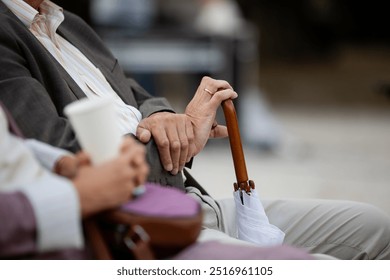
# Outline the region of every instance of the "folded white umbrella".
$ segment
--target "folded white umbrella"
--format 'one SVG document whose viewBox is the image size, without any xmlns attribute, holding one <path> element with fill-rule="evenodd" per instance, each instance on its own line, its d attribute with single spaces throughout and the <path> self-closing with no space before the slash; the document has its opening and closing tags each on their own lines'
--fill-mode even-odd
<svg viewBox="0 0 390 280">
<path fill-rule="evenodd" d="M 233 195 L 235 199 L 237 224 L 238 231 L 237 238 L 249 242 L 262 246 L 268 246 L 282 244 L 284 239 L 285 234 L 277 227 L 269 223 L 269 221 L 262 204 L 258 196 L 256 189 L 252 189 L 249 193 L 241 190 L 234 191 Z"/>
<path fill-rule="evenodd" d="M 230 145 L 232 153 L 235 172 L 237 181 L 234 185 L 234 191 L 233 195 L 235 201 L 238 233 L 236 238 L 262 246 L 268 246 L 280 244 L 283 242 L 285 234 L 277 227 L 269 223 L 269 220 L 266 214 L 263 206 L 256 191 L 254 182 L 248 180 L 245 160 L 240 136 L 235 108 L 231 100 L 227 100 L 222 103 L 225 116 L 226 124 L 228 130 Z"/>
</svg>

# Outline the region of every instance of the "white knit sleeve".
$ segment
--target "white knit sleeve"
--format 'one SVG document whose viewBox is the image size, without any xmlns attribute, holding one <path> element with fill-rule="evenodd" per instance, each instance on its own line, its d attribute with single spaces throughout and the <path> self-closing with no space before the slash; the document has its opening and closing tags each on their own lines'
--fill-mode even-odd
<svg viewBox="0 0 390 280">
<path fill-rule="evenodd" d="M 69 248 L 82 248 L 84 245 L 79 200 L 76 190 L 70 181 L 52 174 L 48 175 L 20 189 L 27 196 L 33 207 L 37 225 L 37 247 L 40 252 L 44 252 L 64 249 Z"/>
</svg>

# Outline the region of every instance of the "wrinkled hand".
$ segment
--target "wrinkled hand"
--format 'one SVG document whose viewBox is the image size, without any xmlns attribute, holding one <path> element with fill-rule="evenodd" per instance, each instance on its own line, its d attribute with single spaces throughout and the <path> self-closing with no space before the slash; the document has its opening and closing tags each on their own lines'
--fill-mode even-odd
<svg viewBox="0 0 390 280">
<path fill-rule="evenodd" d="M 203 149 L 209 138 L 218 138 L 227 137 L 228 134 L 226 126 L 218 125 L 215 119 L 217 110 L 218 108 L 224 100 L 233 99 L 237 98 L 239 96 L 226 81 L 214 80 L 208 77 L 204 77 L 196 92 L 194 97 L 186 107 L 185 114 L 190 120 L 194 131 L 195 139 L 194 143 L 195 147 L 195 155 L 199 153 Z"/>
<path fill-rule="evenodd" d="M 215 119 L 217 109 L 221 102 L 228 99 L 235 99 L 237 95 L 226 81 L 212 79 L 204 76 L 193 98 L 187 107 L 184 114 L 175 114 L 167 112 L 156 113 L 142 120 L 139 124 L 137 130 L 137 138 L 145 144 L 153 137 L 158 147 L 161 161 L 165 169 L 175 175 L 178 171 L 182 170 L 186 162 L 201 151 L 207 142 L 208 138 L 223 137 L 227 136 L 227 128 L 216 124 Z"/>
<path fill-rule="evenodd" d="M 143 146 L 131 138 L 127 137 L 123 142 L 120 155 L 116 158 L 112 160 L 96 166 L 86 165 L 81 165 L 73 181 L 79 196 L 82 216 L 86 217 L 99 212 L 105 210 L 119 206 L 127 201 L 131 198 L 134 188 L 145 181 L 148 171 L 148 167 L 145 158 L 145 150 Z"/>
</svg>

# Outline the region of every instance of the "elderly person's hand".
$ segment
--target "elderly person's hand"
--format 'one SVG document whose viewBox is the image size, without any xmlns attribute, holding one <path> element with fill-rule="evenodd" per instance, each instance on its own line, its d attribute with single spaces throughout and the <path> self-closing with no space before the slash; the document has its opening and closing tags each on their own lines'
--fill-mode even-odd
<svg viewBox="0 0 390 280">
<path fill-rule="evenodd" d="M 162 112 L 156 113 L 141 121 L 137 129 L 137 138 L 145 144 L 153 137 L 158 147 L 161 161 L 165 169 L 175 175 L 180 171 L 189 160 L 203 149 L 209 138 L 224 137 L 228 136 L 226 126 L 217 125 L 215 120 L 217 109 L 224 100 L 236 98 L 238 95 L 226 81 L 212 79 L 204 76 L 193 98 L 187 106 L 184 114 L 174 114 L 166 112 Z"/>
<path fill-rule="evenodd" d="M 121 145 L 120 152 L 123 153 L 127 151 L 125 150 L 130 150 L 133 155 L 130 165 L 137 171 L 137 178 L 138 184 L 142 184 L 146 179 L 149 169 L 146 163 L 145 158 L 145 148 L 141 145 L 137 143 L 133 138 L 125 136 Z M 76 176 L 79 170 L 82 166 L 91 165 L 91 160 L 88 154 L 82 151 L 74 155 L 66 155 L 60 158 L 56 163 L 53 171 L 58 175 L 72 179 Z"/>
<path fill-rule="evenodd" d="M 71 178 L 79 196 L 82 216 L 85 217 L 92 215 L 101 211 L 116 207 L 129 200 L 135 187 L 145 182 L 149 169 L 146 162 L 144 146 L 136 142 L 136 140 L 130 137 L 125 137 L 122 144 L 119 157 L 96 166 L 92 166 L 89 156 L 85 153 L 80 153 L 73 157 L 67 156 L 58 162 L 62 175 L 67 174 Z"/>
</svg>

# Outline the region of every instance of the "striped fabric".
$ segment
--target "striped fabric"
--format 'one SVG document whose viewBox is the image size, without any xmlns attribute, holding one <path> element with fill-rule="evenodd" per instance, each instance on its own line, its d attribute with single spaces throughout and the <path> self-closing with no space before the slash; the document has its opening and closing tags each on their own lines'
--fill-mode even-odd
<svg viewBox="0 0 390 280">
<path fill-rule="evenodd" d="M 55 32 L 64 19 L 63 9 L 55 4 L 48 0 L 44 0 L 40 6 L 38 11 L 22 0 L 1 0 L 29 29 L 42 44 L 64 68 L 84 92 L 88 98 L 112 97 L 115 101 L 118 117 L 120 130 L 124 134 L 130 133 L 135 134 L 138 124 L 142 117 L 138 109 L 132 106 L 126 105 L 116 93 L 98 68 L 95 67 L 87 57 L 65 39 Z"/>
</svg>

